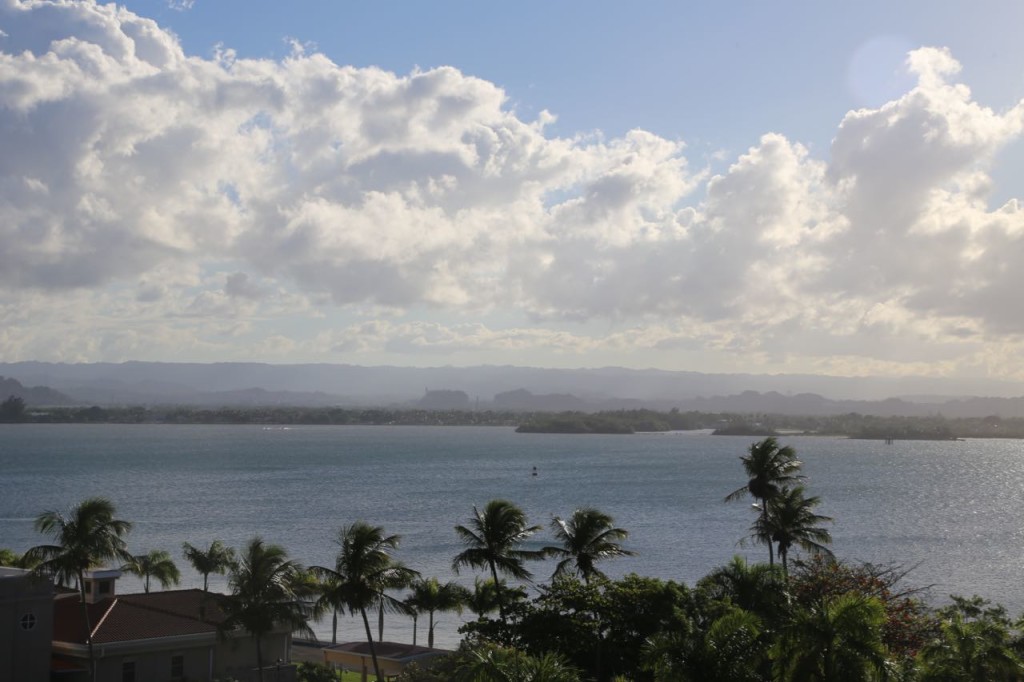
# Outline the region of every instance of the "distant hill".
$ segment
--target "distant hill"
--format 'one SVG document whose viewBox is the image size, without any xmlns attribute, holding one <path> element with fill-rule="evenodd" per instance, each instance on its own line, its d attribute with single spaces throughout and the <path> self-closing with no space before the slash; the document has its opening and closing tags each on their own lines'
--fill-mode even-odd
<svg viewBox="0 0 1024 682">
<path fill-rule="evenodd" d="M 595 369 L 552 369 L 504 366 L 454 367 L 366 367 L 336 364 L 273 365 L 256 363 L 160 363 L 144 362 L 77 364 L 26 362 L 0 364 L 0 373 L 26 385 L 49 386 L 54 391 L 46 398 L 24 399 L 31 404 L 144 405 L 251 406 L 419 406 L 428 409 L 497 409 L 511 411 L 593 411 L 648 408 L 659 410 L 820 415 L 856 413 L 884 416 L 1024 416 L 1024 383 L 994 380 L 953 380 L 934 378 L 837 377 L 805 375 L 712 374 L 608 367 Z M 425 396 L 422 386 L 434 387 Z"/>
<path fill-rule="evenodd" d="M 74 405 L 74 400 L 60 392 L 45 386 L 26 387 L 17 380 L 0 376 L 0 401 L 12 396 L 21 398 L 27 406 L 63 406 Z"/>
<path fill-rule="evenodd" d="M 536 395 L 525 389 L 500 393 L 494 396 L 493 405 L 494 410 L 518 412 L 539 411 L 550 412 L 573 411 L 585 411 L 593 408 L 580 398 L 570 394 L 550 394 Z"/>
</svg>

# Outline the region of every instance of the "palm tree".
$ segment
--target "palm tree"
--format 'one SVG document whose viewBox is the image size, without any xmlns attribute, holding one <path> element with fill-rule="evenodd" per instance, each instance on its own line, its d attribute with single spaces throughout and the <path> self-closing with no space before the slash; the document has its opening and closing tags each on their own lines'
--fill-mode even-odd
<svg viewBox="0 0 1024 682">
<path fill-rule="evenodd" d="M 885 677 L 886 651 L 882 641 L 882 632 L 886 619 L 884 607 L 877 598 L 848 593 L 835 598 L 821 600 L 805 608 L 797 609 L 782 630 L 775 652 L 780 674 L 779 679 L 803 682 L 829 682 L 837 680 L 870 680 Z"/>
<path fill-rule="evenodd" d="M 761 674 L 761 669 L 767 660 L 761 634 L 764 629 L 759 618 L 754 614 L 732 605 L 726 605 L 724 614 L 705 626 L 694 625 L 685 630 L 664 630 L 649 639 L 643 650 L 643 667 L 653 673 L 655 682 L 702 682 L 706 680 L 728 680 L 732 682 L 756 682 L 769 678 Z"/>
<path fill-rule="evenodd" d="M 595 565 L 597 561 L 613 557 L 634 556 L 634 552 L 623 549 L 617 542 L 626 538 L 629 534 L 626 530 L 614 527 L 612 517 L 594 508 L 581 508 L 575 510 L 567 521 L 559 517 L 554 517 L 551 524 L 555 538 L 561 542 L 561 546 L 544 547 L 544 551 L 553 556 L 561 558 L 554 572 L 554 576 L 565 574 L 572 568 L 572 573 L 581 577 L 588 585 L 592 578 L 607 578 Z"/>
<path fill-rule="evenodd" d="M 725 497 L 726 502 L 737 500 L 747 494 L 759 501 L 762 518 L 766 518 L 768 511 L 767 501 L 779 495 L 782 489 L 805 478 L 797 473 L 802 464 L 796 457 L 796 451 L 790 446 L 780 447 L 775 437 L 770 437 L 755 443 L 749 447 L 747 456 L 740 457 L 749 480 L 746 485 L 734 491 Z M 772 543 L 768 543 L 769 549 L 769 564 L 774 566 L 774 555 Z"/>
<path fill-rule="evenodd" d="M 490 578 L 484 579 L 478 576 L 474 581 L 474 589 L 468 592 L 466 607 L 480 618 L 498 609 L 499 592 L 506 598 L 519 599 L 526 599 L 526 592 L 519 585 L 510 589 L 505 581 L 501 581 L 497 584 Z"/>
<path fill-rule="evenodd" d="M 697 587 L 715 601 L 727 600 L 735 606 L 770 621 L 781 612 L 784 602 L 782 590 L 782 576 L 778 568 L 761 563 L 750 564 L 742 557 L 737 555 L 727 564 L 713 571 L 704 577 L 697 583 Z"/>
<path fill-rule="evenodd" d="M 457 682 L 580 682 L 580 673 L 556 653 L 547 652 L 535 657 L 517 650 L 490 645 L 481 645 L 467 650 L 465 659 L 458 665 L 454 677 Z"/>
<path fill-rule="evenodd" d="M 336 582 L 330 594 L 333 601 L 327 603 L 334 607 L 347 607 L 352 615 L 359 613 L 362 618 L 371 655 L 378 682 L 383 682 L 366 610 L 383 603 L 386 608 L 401 612 L 407 612 L 407 607 L 400 601 L 386 594 L 386 590 L 397 584 L 407 584 L 420 574 L 394 561 L 392 554 L 399 544 L 401 536 L 395 535 L 386 536 L 383 528 L 360 521 L 340 529 L 337 542 L 340 546 L 334 568 L 314 566 L 309 569 L 323 582 Z"/>
<path fill-rule="evenodd" d="M 428 633 L 428 647 L 433 648 L 434 644 L 434 612 L 455 612 L 461 614 L 463 609 L 470 597 L 470 591 L 452 580 L 442 585 L 435 576 L 431 578 L 416 580 L 411 585 L 412 593 L 406 602 L 414 608 L 416 613 L 426 612 L 429 618 Z"/>
<path fill-rule="evenodd" d="M 156 579 L 164 589 L 172 585 L 177 585 L 180 581 L 180 573 L 168 552 L 161 550 L 153 550 L 146 554 L 132 556 L 130 560 L 121 567 L 122 571 L 136 576 L 144 580 L 144 592 L 149 594 L 151 577 Z"/>
<path fill-rule="evenodd" d="M 306 620 L 306 611 L 303 604 L 294 591 L 294 575 L 302 569 L 300 565 L 288 559 L 286 551 L 282 547 L 273 544 L 267 545 L 260 537 L 253 537 L 246 546 L 239 559 L 230 569 L 229 582 L 231 593 L 222 599 L 221 606 L 226 616 L 219 626 L 222 635 L 239 628 L 249 632 L 255 641 L 259 679 L 263 680 L 262 637 L 278 626 L 285 625 L 292 631 L 299 630 L 311 633 Z"/>
<path fill-rule="evenodd" d="M 113 518 L 117 510 L 107 498 L 94 497 L 85 500 L 65 512 L 47 511 L 35 518 L 35 530 L 55 540 L 55 544 L 37 546 L 28 550 L 23 559 L 36 564 L 35 573 L 49 576 L 59 584 L 67 585 L 76 584 L 80 597 L 90 664 L 90 679 L 95 680 L 95 663 L 90 621 L 85 596 L 85 572 L 108 561 L 126 562 L 132 558 L 127 550 L 124 537 L 131 529 L 131 522 Z"/>
<path fill-rule="evenodd" d="M 500 587 L 498 572 L 519 580 L 529 580 L 533 575 L 524 568 L 524 561 L 543 559 L 546 553 L 541 551 L 519 549 L 520 545 L 542 528 L 538 526 L 528 526 L 525 513 L 515 505 L 505 500 L 496 499 L 489 502 L 482 512 L 474 506 L 474 516 L 470 518 L 468 526 L 459 525 L 455 527 L 456 533 L 467 547 L 454 558 L 452 566 L 457 574 L 462 567 L 469 566 L 479 569 L 489 569 L 494 584 Z M 505 601 L 503 590 L 497 589 L 498 608 L 501 619 L 505 621 Z"/>
<path fill-rule="evenodd" d="M 8 548 L 0 548 L 0 566 L 12 567 L 30 570 L 35 568 L 37 561 L 33 561 L 31 557 L 27 553 L 20 555 Z"/>
<path fill-rule="evenodd" d="M 347 587 L 344 581 L 338 576 L 321 572 L 315 565 L 309 569 L 317 578 L 320 587 L 319 592 L 319 597 L 314 608 L 320 611 L 332 610 L 332 645 L 337 644 L 338 614 L 339 609 L 345 609 L 345 598 Z"/>
<path fill-rule="evenodd" d="M 779 556 L 782 562 L 783 574 L 788 576 L 788 554 L 794 544 L 808 552 L 832 556 L 832 552 L 824 545 L 831 543 L 831 536 L 829 531 L 821 527 L 821 524 L 831 522 L 832 518 L 814 513 L 814 508 L 821 504 L 818 496 L 805 497 L 802 485 L 791 488 L 785 488 L 775 497 L 768 501 L 766 515 L 760 516 L 751 528 L 751 537 L 766 544 L 777 543 Z"/>
<path fill-rule="evenodd" d="M 1024 670 L 1024 664 L 1014 649 L 1008 624 L 993 618 L 972 619 L 960 612 L 947 610 L 947 616 L 941 624 L 941 630 L 938 637 L 924 646 L 920 652 L 919 659 L 922 663 L 921 680 L 925 682 L 980 682 L 1018 680 Z"/>
<path fill-rule="evenodd" d="M 212 573 L 223 575 L 232 567 L 235 557 L 233 549 L 222 544 L 220 540 L 213 540 L 205 551 L 186 542 L 182 545 L 184 557 L 189 561 L 195 570 L 203 576 L 204 580 L 203 592 L 208 592 L 208 576 Z"/>
</svg>

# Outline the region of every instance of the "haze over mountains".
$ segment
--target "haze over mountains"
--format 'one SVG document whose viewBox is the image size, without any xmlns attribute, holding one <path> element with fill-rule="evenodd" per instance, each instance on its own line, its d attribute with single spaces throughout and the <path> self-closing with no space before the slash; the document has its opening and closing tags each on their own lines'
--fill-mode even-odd
<svg viewBox="0 0 1024 682">
<path fill-rule="evenodd" d="M 24 387 L 39 387 L 23 395 L 29 404 L 66 403 L 89 405 L 160 405 L 175 404 L 205 406 L 285 405 L 304 406 L 445 406 L 444 398 L 472 408 L 541 411 L 647 408 L 731 412 L 763 412 L 812 415 L 857 412 L 865 414 L 919 416 L 941 413 L 946 416 L 1024 416 L 1024 386 L 1017 382 L 988 380 L 967 381 L 932 378 L 835 377 L 806 375 L 705 374 L 694 372 L 610 368 L 565 370 L 507 366 L 451 367 L 369 367 L 322 364 L 276 365 L 253 363 L 159 363 L 145 362 L 78 364 L 26 362 L 0 364 L 0 377 L 8 377 L 3 395 L 14 394 L 12 379 Z"/>
</svg>

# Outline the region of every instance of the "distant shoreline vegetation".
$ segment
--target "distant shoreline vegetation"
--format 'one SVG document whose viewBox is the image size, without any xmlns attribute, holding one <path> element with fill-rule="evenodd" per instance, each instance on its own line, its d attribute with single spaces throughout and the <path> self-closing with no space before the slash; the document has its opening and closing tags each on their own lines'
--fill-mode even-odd
<svg viewBox="0 0 1024 682">
<path fill-rule="evenodd" d="M 71 423 L 110 424 L 222 424 L 245 425 L 397 425 L 420 426 L 489 426 L 516 427 L 519 433 L 605 434 L 707 430 L 715 434 L 763 437 L 775 435 L 797 436 L 810 435 L 882 440 L 954 440 L 966 438 L 1024 438 L 1024 418 L 945 418 L 940 415 L 928 417 L 881 417 L 854 413 L 828 416 L 717 413 L 673 410 L 666 412 L 643 409 L 594 412 L 542 412 L 405 409 L 393 408 L 249 407 L 200 408 L 185 406 L 142 407 L 26 407 L 23 403 L 5 402 L 4 409 L 0 409 L 0 423 L 66 424 Z"/>
</svg>

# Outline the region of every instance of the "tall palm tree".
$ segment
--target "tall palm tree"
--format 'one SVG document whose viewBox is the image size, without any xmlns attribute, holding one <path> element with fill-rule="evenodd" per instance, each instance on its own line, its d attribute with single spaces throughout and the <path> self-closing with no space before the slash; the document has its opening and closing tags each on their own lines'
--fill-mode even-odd
<svg viewBox="0 0 1024 682">
<path fill-rule="evenodd" d="M 144 580 L 144 593 L 150 593 L 150 579 L 155 578 L 161 585 L 165 589 L 172 585 L 177 585 L 180 581 L 180 573 L 168 552 L 161 550 L 153 550 L 146 554 L 132 556 L 131 560 L 126 563 L 121 567 L 122 571 L 136 576 Z"/>
<path fill-rule="evenodd" d="M 567 521 L 559 517 L 554 517 L 551 525 L 555 538 L 561 542 L 561 546 L 545 546 L 544 551 L 561 559 L 554 570 L 554 577 L 570 572 L 581 577 L 588 584 L 593 577 L 605 578 L 605 574 L 596 567 L 597 561 L 609 558 L 628 556 L 635 556 L 634 552 L 623 549 L 618 542 L 628 537 L 628 531 L 613 526 L 614 520 L 610 515 L 590 507 L 576 509 Z"/>
<path fill-rule="evenodd" d="M 426 612 L 429 618 L 428 631 L 428 647 L 433 648 L 434 644 L 434 613 L 439 612 L 455 612 L 461 614 L 463 609 L 470 597 L 470 592 L 464 587 L 453 581 L 441 584 L 436 577 L 421 579 L 414 581 L 411 585 L 412 593 L 407 601 L 418 613 Z"/>
<path fill-rule="evenodd" d="M 726 502 L 737 500 L 748 494 L 760 503 L 761 517 L 766 519 L 768 512 L 768 501 L 779 495 L 783 488 L 796 483 L 805 477 L 798 474 L 802 463 L 797 459 L 795 450 L 791 446 L 780 447 L 776 438 L 770 437 L 750 445 L 747 455 L 740 458 L 748 478 L 748 483 L 725 497 Z M 774 566 L 774 555 L 773 546 L 769 542 L 769 564 Z"/>
<path fill-rule="evenodd" d="M 95 497 L 85 500 L 66 511 L 46 511 L 35 519 L 35 530 L 52 538 L 55 544 L 35 546 L 26 552 L 25 559 L 36 564 L 35 573 L 49 576 L 59 584 L 67 585 L 76 584 L 79 593 L 89 656 L 90 679 L 95 680 L 95 662 L 92 638 L 92 630 L 85 598 L 85 572 L 109 561 L 127 562 L 132 558 L 127 549 L 124 538 L 131 529 L 131 522 L 113 518 L 117 510 L 107 498 Z"/>
<path fill-rule="evenodd" d="M 336 582 L 330 594 L 334 601 L 329 605 L 339 607 L 346 607 L 352 615 L 359 613 L 362 618 L 373 663 L 378 682 L 383 682 L 367 614 L 367 610 L 382 603 L 389 609 L 407 613 L 407 607 L 399 600 L 385 593 L 392 585 L 406 583 L 418 576 L 417 572 L 395 561 L 392 554 L 400 542 L 400 535 L 386 535 L 383 528 L 360 521 L 340 529 L 337 542 L 340 546 L 334 568 L 314 566 L 309 569 L 323 582 Z"/>
<path fill-rule="evenodd" d="M 474 515 L 469 520 L 468 526 L 460 525 L 455 527 L 456 533 L 467 547 L 454 558 L 452 566 L 457 574 L 462 567 L 470 566 L 479 569 L 489 569 L 492 579 L 497 587 L 498 608 L 501 619 L 505 620 L 505 596 L 500 588 L 499 573 L 520 580 L 529 580 L 533 575 L 524 568 L 524 561 L 544 559 L 546 553 L 542 550 L 524 550 L 519 547 L 542 527 L 527 525 L 526 513 L 509 501 L 497 499 L 487 503 L 482 512 L 474 506 Z"/>
<path fill-rule="evenodd" d="M 233 548 L 227 547 L 219 540 L 213 540 L 206 550 L 195 547 L 186 541 L 182 546 L 184 556 L 191 564 L 195 570 L 203 576 L 204 580 L 203 592 L 208 592 L 208 578 L 211 573 L 223 575 L 232 567 L 235 557 Z"/>
<path fill-rule="evenodd" d="M 832 682 L 838 680 L 864 680 L 885 679 L 886 651 L 882 641 L 882 630 L 886 620 L 884 605 L 876 598 L 847 593 L 838 597 L 818 601 L 807 607 L 795 610 L 790 620 L 781 630 L 774 657 L 778 664 L 779 679 L 797 682 Z"/>
<path fill-rule="evenodd" d="M 238 560 L 230 569 L 229 582 L 231 593 L 222 599 L 221 606 L 226 616 L 219 626 L 222 635 L 240 628 L 250 633 L 255 641 L 259 679 L 263 681 L 263 663 L 262 638 L 276 627 L 286 625 L 293 631 L 299 630 L 311 633 L 307 623 L 305 607 L 294 591 L 294 575 L 302 569 L 300 565 L 288 559 L 286 551 L 278 545 L 266 544 L 260 537 L 253 537 L 245 547 Z"/>
<path fill-rule="evenodd" d="M 767 515 L 760 516 L 751 528 L 751 537 L 760 542 L 777 544 L 784 575 L 788 575 L 788 557 L 790 549 L 795 545 L 811 553 L 832 556 L 832 552 L 824 545 L 831 543 L 831 533 L 820 525 L 833 521 L 831 517 L 818 514 L 813 511 L 821 503 L 818 496 L 805 497 L 803 485 L 792 488 L 784 488 L 778 495 L 767 502 Z"/>
</svg>

